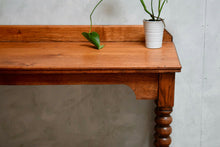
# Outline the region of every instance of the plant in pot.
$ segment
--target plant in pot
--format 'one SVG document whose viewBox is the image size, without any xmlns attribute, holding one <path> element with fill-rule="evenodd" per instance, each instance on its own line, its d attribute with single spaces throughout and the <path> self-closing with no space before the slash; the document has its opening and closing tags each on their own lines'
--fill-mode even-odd
<svg viewBox="0 0 220 147">
<path fill-rule="evenodd" d="M 83 32 L 82 35 L 90 42 L 95 45 L 95 47 L 99 50 L 103 48 L 104 46 L 105 45 L 100 45 L 100 37 L 98 33 L 96 32 L 92 32 L 92 24 L 93 26 L 92 20 L 92 16 L 95 10 L 100 4 L 103 0 L 100 0 L 96 5 L 92 11 L 90 15 L 90 29 L 88 33 L 87 32 Z"/>
<path fill-rule="evenodd" d="M 151 0 L 150 6 L 150 10 L 149 11 L 145 4 L 144 0 L 140 0 L 141 3 L 145 11 L 151 18 L 152 19 L 147 20 L 145 19 L 143 20 L 145 32 L 145 46 L 148 48 L 161 48 L 162 46 L 163 37 L 164 27 L 165 26 L 164 22 L 162 18 L 160 18 L 162 10 L 165 4 L 168 0 L 158 0 L 157 14 L 155 17 L 154 6 L 154 0 Z"/>
</svg>

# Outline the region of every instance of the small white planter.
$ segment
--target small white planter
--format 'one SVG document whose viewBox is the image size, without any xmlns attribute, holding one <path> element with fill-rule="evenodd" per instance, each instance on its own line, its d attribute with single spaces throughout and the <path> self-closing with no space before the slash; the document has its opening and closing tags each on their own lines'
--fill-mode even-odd
<svg viewBox="0 0 220 147">
<path fill-rule="evenodd" d="M 144 20 L 143 23 L 144 23 L 145 35 L 145 44 L 147 48 L 161 48 L 162 46 L 163 37 L 164 29 L 164 23 L 161 21 L 154 21 Z"/>
</svg>

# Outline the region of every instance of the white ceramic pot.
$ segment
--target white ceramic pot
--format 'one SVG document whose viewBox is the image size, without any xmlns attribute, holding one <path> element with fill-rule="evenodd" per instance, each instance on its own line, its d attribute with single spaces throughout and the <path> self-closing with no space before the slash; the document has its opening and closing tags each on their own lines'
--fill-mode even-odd
<svg viewBox="0 0 220 147">
<path fill-rule="evenodd" d="M 145 35 L 145 44 L 147 48 L 161 48 L 162 46 L 163 37 L 164 29 L 164 23 L 161 21 L 154 21 L 144 20 L 143 23 L 144 23 Z"/>
</svg>

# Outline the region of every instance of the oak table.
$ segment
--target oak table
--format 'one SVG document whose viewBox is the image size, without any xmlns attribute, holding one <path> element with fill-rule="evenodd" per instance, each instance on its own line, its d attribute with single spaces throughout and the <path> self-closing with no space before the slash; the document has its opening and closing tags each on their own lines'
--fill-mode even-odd
<svg viewBox="0 0 220 147">
<path fill-rule="evenodd" d="M 123 84 L 127 85 L 133 90 L 136 95 L 136 99 L 155 100 L 157 106 L 155 110 L 156 116 L 155 120 L 156 124 L 155 131 L 155 147 L 168 147 L 171 142 L 170 135 L 172 131 L 170 125 L 172 121 L 170 114 L 174 105 L 175 72 L 181 72 L 181 67 L 171 35 L 166 31 L 164 32 L 163 45 L 162 49 L 149 49 L 144 47 L 144 30 L 143 26 L 136 25 L 122 26 L 94 26 L 93 30 L 98 32 L 105 47 L 101 50 L 97 50 L 82 37 L 81 33 L 89 31 L 89 26 L 3 26 L 0 26 L 0 85 L 61 85 L 84 84 Z"/>
</svg>

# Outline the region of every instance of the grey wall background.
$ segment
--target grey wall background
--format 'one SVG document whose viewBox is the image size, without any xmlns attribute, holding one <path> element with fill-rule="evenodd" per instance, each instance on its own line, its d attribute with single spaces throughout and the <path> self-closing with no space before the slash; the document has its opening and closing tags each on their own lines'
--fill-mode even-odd
<svg viewBox="0 0 220 147">
<path fill-rule="evenodd" d="M 152 114 L 154 107 L 153 101 L 136 101 L 133 92 L 127 87 L 122 85 L 112 86 L 90 86 L 82 85 L 79 86 L 0 86 L 0 147 L 52 147 L 69 146 L 84 147 L 151 147 L 153 140 L 152 136 L 153 132 L 153 122 L 154 117 Z M 219 133 L 220 127 L 218 124 L 220 120 L 219 106 L 220 100 L 220 81 L 219 77 L 220 73 L 220 28 L 219 9 L 220 1 L 216 0 L 176 0 L 168 2 L 163 16 L 166 20 L 167 30 L 173 35 L 183 68 L 182 72 L 177 74 L 176 79 L 176 95 L 174 112 L 172 114 L 174 121 L 172 124 L 173 130 L 172 136 L 173 140 L 172 147 L 220 147 Z M 33 25 L 42 24 L 55 25 L 59 24 L 63 25 L 68 24 L 72 25 L 79 24 L 89 24 L 88 17 L 91 9 L 97 1 L 85 0 L 37 0 L 0 0 L 0 25 L 23 24 Z M 94 20 L 95 24 L 142 24 L 142 21 L 146 16 L 138 0 L 129 1 L 125 0 L 105 0 L 96 12 L 94 16 Z"/>
</svg>

